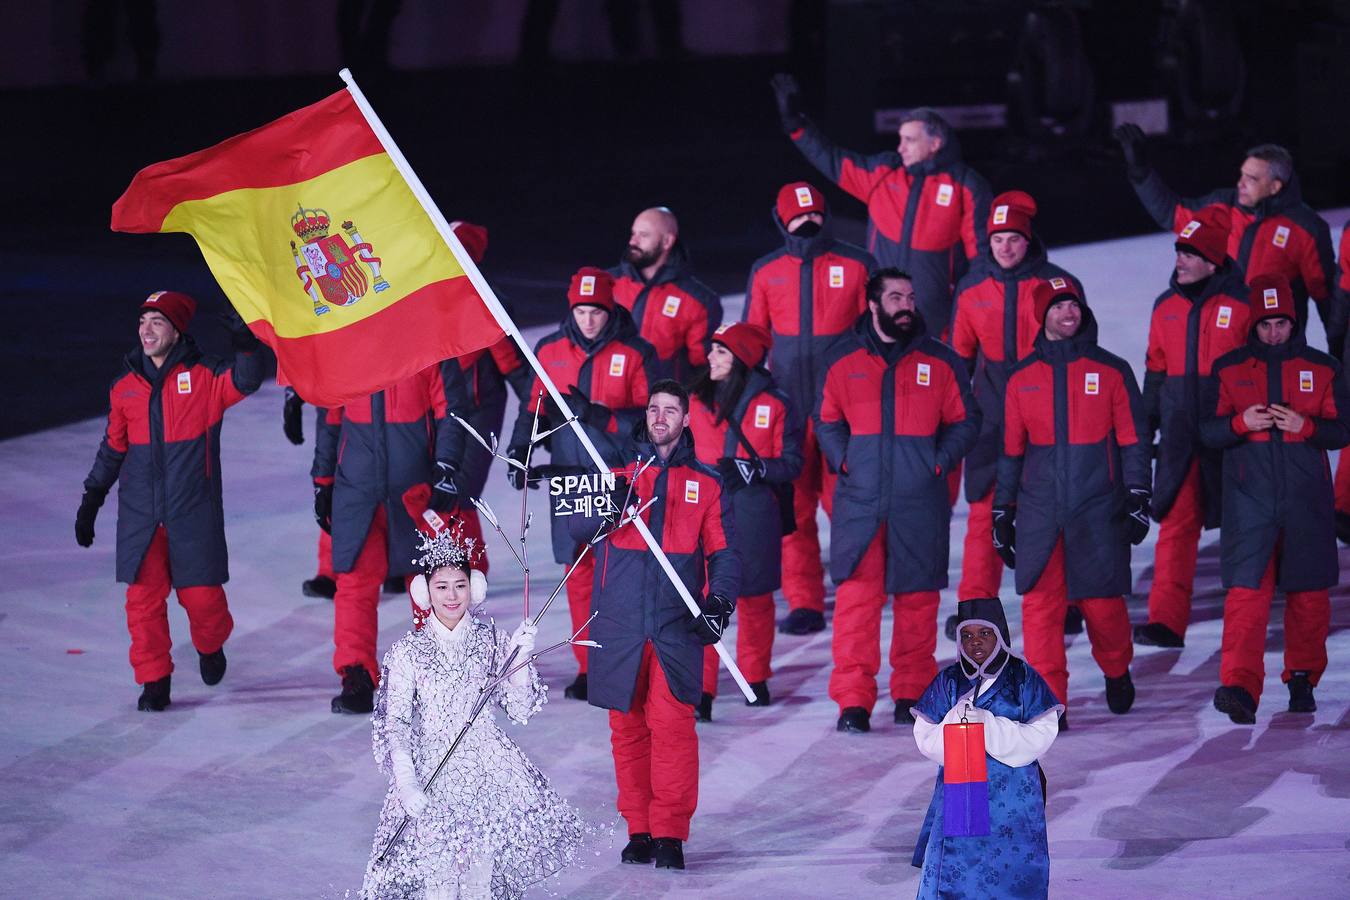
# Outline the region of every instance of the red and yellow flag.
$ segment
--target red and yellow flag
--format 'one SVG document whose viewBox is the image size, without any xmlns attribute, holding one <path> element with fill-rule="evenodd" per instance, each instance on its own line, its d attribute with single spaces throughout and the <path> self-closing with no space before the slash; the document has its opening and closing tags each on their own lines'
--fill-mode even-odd
<svg viewBox="0 0 1350 900">
<path fill-rule="evenodd" d="M 193 235 L 221 288 L 253 331 L 276 352 L 281 372 L 305 400 L 320 406 L 336 406 L 386 387 L 430 365 L 492 344 L 504 333 L 350 95 L 346 90 L 259 128 L 193 154 L 149 166 L 139 172 L 112 210 L 112 230 L 133 233 L 184 232 Z"/>
</svg>

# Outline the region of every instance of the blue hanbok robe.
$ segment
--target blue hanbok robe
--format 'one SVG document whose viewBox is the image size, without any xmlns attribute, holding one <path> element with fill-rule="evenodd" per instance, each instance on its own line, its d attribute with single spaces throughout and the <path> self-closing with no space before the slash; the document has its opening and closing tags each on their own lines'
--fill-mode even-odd
<svg viewBox="0 0 1350 900">
<path fill-rule="evenodd" d="M 943 837 L 943 773 L 939 766 L 934 792 L 915 849 L 912 865 L 923 868 L 918 898 L 1043 898 L 1048 896 L 1049 872 L 1048 843 L 1039 763 L 1012 768 L 990 756 L 986 759 L 990 813 L 990 835 L 985 837 Z M 1060 705 L 1044 680 L 1021 659 L 1011 657 L 1001 673 L 973 705 L 1018 723 L 1027 723 Z M 941 670 L 913 708 L 934 722 L 941 722 L 959 699 L 973 690 L 976 683 L 965 676 L 958 663 Z"/>
</svg>

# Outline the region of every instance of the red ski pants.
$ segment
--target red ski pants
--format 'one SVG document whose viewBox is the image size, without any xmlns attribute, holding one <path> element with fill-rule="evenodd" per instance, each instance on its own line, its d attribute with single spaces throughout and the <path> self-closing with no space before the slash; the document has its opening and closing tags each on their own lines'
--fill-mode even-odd
<svg viewBox="0 0 1350 900">
<path fill-rule="evenodd" d="M 1161 521 L 1154 553 L 1154 575 L 1148 601 L 1148 621 L 1160 623 L 1184 637 L 1190 620 L 1191 604 L 1199 543 L 1202 535 L 1205 513 L 1201 499 L 1201 487 L 1198 463 L 1192 462 L 1173 504 Z"/>
<path fill-rule="evenodd" d="M 1063 538 L 1057 543 L 1047 564 L 1036 585 L 1023 596 L 1023 640 L 1025 660 L 1042 676 L 1061 703 L 1068 705 L 1068 674 L 1065 647 L 1064 621 L 1069 600 L 1064 564 Z M 1075 601 L 1081 610 L 1095 661 L 1107 677 L 1119 677 L 1127 672 L 1133 656 L 1132 634 L 1124 597 L 1083 598 Z"/>
<path fill-rule="evenodd" d="M 736 662 L 748 682 L 768 681 L 772 674 L 770 662 L 775 630 L 775 609 L 773 593 L 738 597 L 736 612 L 737 625 Z M 720 660 L 713 647 L 705 647 L 702 683 L 702 691 L 716 697 Z"/>
<path fill-rule="evenodd" d="M 861 707 L 871 712 L 877 697 L 876 677 L 880 669 L 880 635 L 882 612 L 885 602 L 885 528 L 884 524 L 872 540 L 853 574 L 837 588 L 832 644 L 833 666 L 829 682 L 829 695 L 840 708 Z M 893 700 L 918 698 L 937 673 L 935 657 L 939 592 L 934 590 L 893 594 L 893 623 L 889 658 L 891 666 L 890 691 Z"/>
<path fill-rule="evenodd" d="M 816 516 L 817 504 L 823 505 L 828 516 L 832 507 L 832 497 L 836 476 L 830 473 L 823 459 L 811 425 L 808 421 L 803 444 L 804 465 L 801 473 L 794 483 L 794 509 L 796 531 L 782 539 L 782 591 L 790 609 L 802 608 L 824 612 L 825 584 Z"/>
<path fill-rule="evenodd" d="M 489 563 L 485 540 L 477 509 L 466 500 L 452 515 L 460 524 L 452 524 L 452 527 L 458 527 L 461 539 L 471 539 L 476 550 L 472 558 L 472 567 L 481 571 L 486 575 L 489 573 Z"/>
<path fill-rule="evenodd" d="M 573 631 L 578 629 L 589 619 L 594 577 L 594 553 L 587 553 L 566 581 L 565 588 Z M 577 660 L 579 674 L 586 674 L 588 670 L 587 659 L 588 648 L 573 644 L 572 649 Z M 585 640 L 588 636 L 588 628 L 581 632 L 578 639 Z"/>
<path fill-rule="evenodd" d="M 1265 674 L 1264 658 L 1270 610 L 1275 588 L 1275 557 L 1274 553 L 1258 588 L 1233 587 L 1229 589 L 1225 600 L 1220 673 L 1221 684 L 1244 688 L 1259 702 Z M 1285 648 L 1282 681 L 1287 682 L 1292 671 L 1308 671 L 1311 684 L 1316 685 L 1327 664 L 1326 644 L 1330 621 L 1329 591 L 1323 590 L 1286 592 L 1284 620 Z"/>
<path fill-rule="evenodd" d="M 333 667 L 339 675 L 345 666 L 360 665 L 366 668 L 373 681 L 378 682 L 380 669 L 376 651 L 378 627 L 378 603 L 382 585 L 388 573 L 387 522 L 384 506 L 380 505 L 376 509 L 362 547 L 350 571 L 337 573 L 336 581 Z"/>
<path fill-rule="evenodd" d="M 1003 564 L 992 544 L 992 521 L 993 489 L 983 497 L 970 503 L 964 545 L 961 580 L 958 589 L 958 601 L 980 598 L 991 598 L 999 595 L 1003 571 Z"/>
<path fill-rule="evenodd" d="M 170 591 L 174 589 L 179 603 L 187 613 L 192 643 L 199 653 L 208 654 L 218 651 L 232 632 L 233 624 L 222 585 L 172 587 L 167 534 L 162 525 L 157 528 L 137 573 L 136 580 L 127 586 L 125 611 L 131 642 L 129 656 L 137 685 L 162 679 L 173 671 L 167 601 Z"/>
<path fill-rule="evenodd" d="M 672 694 L 650 641 L 644 647 L 632 703 L 627 713 L 610 710 L 609 719 L 618 793 L 617 808 L 627 823 L 629 834 L 649 833 L 654 837 L 688 838 L 689 824 L 698 802 L 698 747 L 693 707 L 678 700 Z"/>
<path fill-rule="evenodd" d="M 1338 458 L 1334 480 L 1335 509 L 1341 512 L 1350 513 L 1350 451 L 1342 451 Z"/>
<path fill-rule="evenodd" d="M 317 556 L 317 568 L 316 577 L 325 577 L 335 581 L 336 579 L 332 563 L 332 543 L 331 534 L 320 528 L 319 532 Z"/>
</svg>

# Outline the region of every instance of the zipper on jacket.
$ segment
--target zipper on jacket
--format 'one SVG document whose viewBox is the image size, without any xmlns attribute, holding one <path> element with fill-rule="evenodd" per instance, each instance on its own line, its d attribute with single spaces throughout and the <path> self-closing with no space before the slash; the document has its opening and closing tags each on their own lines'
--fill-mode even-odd
<svg viewBox="0 0 1350 900">
<path fill-rule="evenodd" d="M 916 214 L 927 175 L 923 174 L 912 176 L 901 167 L 905 177 L 911 177 L 904 218 L 898 243 L 898 247 L 902 252 L 900 262 L 902 266 L 907 266 L 909 262 L 913 230 L 915 226 Z M 943 326 L 938 326 L 937 333 L 941 332 Z"/>
<path fill-rule="evenodd" d="M 798 333 L 802 348 L 802 357 L 798 365 L 799 397 L 810 398 L 814 396 L 816 379 L 815 373 L 814 332 L 814 312 L 813 308 L 815 265 L 822 256 L 818 255 L 809 259 L 803 259 L 799 269 L 799 312 Z"/>
<path fill-rule="evenodd" d="M 1053 407 L 1055 442 L 1056 521 L 1059 527 L 1063 527 L 1063 518 L 1068 512 L 1068 479 L 1069 421 L 1068 382 L 1067 371 L 1069 363 L 1061 361 L 1053 362 L 1047 361 L 1051 367 L 1053 383 Z"/>
</svg>

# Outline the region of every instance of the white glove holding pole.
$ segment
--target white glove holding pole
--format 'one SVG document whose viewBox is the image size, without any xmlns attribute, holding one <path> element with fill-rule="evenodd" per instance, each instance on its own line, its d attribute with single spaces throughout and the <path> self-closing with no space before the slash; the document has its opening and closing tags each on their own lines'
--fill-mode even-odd
<svg viewBox="0 0 1350 900">
<path fill-rule="evenodd" d="M 395 749 L 391 751 L 391 764 L 394 776 L 395 790 L 400 804 L 408 816 L 416 818 L 426 809 L 429 799 L 421 787 L 416 775 L 411 755 L 405 750 Z"/>
<path fill-rule="evenodd" d="M 534 652 L 538 630 L 536 625 L 528 620 L 523 620 L 513 633 L 510 642 L 510 647 L 519 651 L 513 666 L 522 663 Z M 519 687 L 528 686 L 530 679 L 530 665 L 525 665 L 513 672 L 509 679 L 512 684 Z"/>
</svg>

